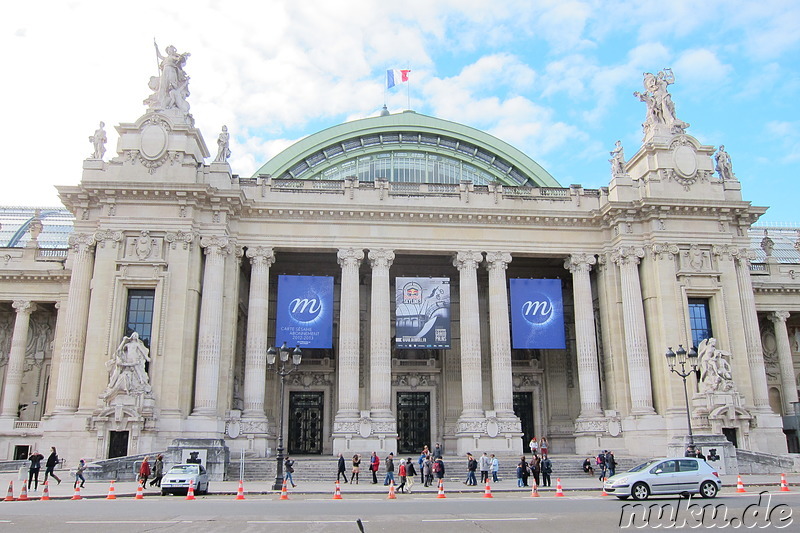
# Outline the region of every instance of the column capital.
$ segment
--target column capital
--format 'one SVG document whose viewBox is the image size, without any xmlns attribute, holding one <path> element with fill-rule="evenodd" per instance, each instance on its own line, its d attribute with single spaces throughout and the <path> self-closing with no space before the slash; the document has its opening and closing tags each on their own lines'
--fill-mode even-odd
<svg viewBox="0 0 800 533">
<path fill-rule="evenodd" d="M 774 311 L 769 313 L 768 317 L 773 323 L 784 322 L 790 317 L 790 313 L 787 311 Z"/>
<path fill-rule="evenodd" d="M 478 265 L 483 261 L 483 252 L 467 251 L 456 252 L 453 261 L 453 265 L 460 271 L 468 269 L 477 269 Z"/>
<path fill-rule="evenodd" d="M 106 246 L 106 242 L 110 242 L 112 247 L 116 247 L 123 239 L 123 235 L 122 231 L 103 230 L 99 230 L 94 233 L 93 237 L 94 241 L 102 248 Z"/>
<path fill-rule="evenodd" d="M 273 248 L 266 246 L 256 246 L 252 247 L 248 247 L 246 254 L 252 265 L 265 265 L 268 267 L 274 264 L 275 258 Z"/>
<path fill-rule="evenodd" d="M 734 260 L 741 264 L 744 268 L 749 268 L 750 263 L 756 258 L 756 253 L 748 248 L 743 248 L 735 249 L 730 250 Z"/>
<path fill-rule="evenodd" d="M 581 253 L 574 254 L 571 254 L 565 259 L 564 268 L 569 270 L 573 274 L 577 272 L 587 272 L 591 270 L 592 266 L 597 263 L 597 259 L 593 254 Z"/>
<path fill-rule="evenodd" d="M 343 248 L 338 250 L 337 257 L 338 264 L 343 267 L 348 266 L 360 266 L 361 262 L 364 258 L 364 254 L 363 250 L 354 248 Z"/>
<path fill-rule="evenodd" d="M 731 260 L 735 258 L 738 255 L 739 251 L 735 246 L 722 244 L 724 245 L 713 245 L 711 251 L 712 255 L 718 258 L 718 259 Z"/>
<path fill-rule="evenodd" d="M 228 255 L 233 251 L 233 247 L 231 246 L 229 238 L 226 236 L 219 236 L 214 235 L 210 236 L 205 236 L 201 237 L 200 244 L 206 255 L 216 254 L 221 255 Z"/>
<path fill-rule="evenodd" d="M 638 265 L 643 257 L 645 256 L 644 248 L 639 246 L 621 246 L 611 251 L 611 257 L 612 261 L 620 266 L 628 264 Z"/>
<path fill-rule="evenodd" d="M 510 262 L 512 261 L 511 253 L 495 251 L 493 252 L 486 252 L 486 269 L 490 271 L 494 269 L 500 269 L 505 270 Z"/>
<path fill-rule="evenodd" d="M 368 258 L 373 269 L 382 268 L 388 269 L 393 263 L 395 256 L 394 251 L 382 248 L 380 249 L 369 250 L 368 254 Z"/>
<path fill-rule="evenodd" d="M 84 252 L 88 250 L 96 242 L 95 238 L 92 234 L 82 233 L 74 233 L 69 236 L 68 242 L 75 252 Z"/>
<path fill-rule="evenodd" d="M 671 260 L 678 255 L 680 251 L 678 246 L 674 244 L 663 242 L 665 243 L 655 243 L 650 246 L 650 250 L 654 258 L 660 260 Z"/>
<path fill-rule="evenodd" d="M 12 307 L 16 310 L 17 314 L 30 314 L 37 310 L 37 305 L 31 301 L 23 300 L 17 300 L 12 302 Z"/>
</svg>

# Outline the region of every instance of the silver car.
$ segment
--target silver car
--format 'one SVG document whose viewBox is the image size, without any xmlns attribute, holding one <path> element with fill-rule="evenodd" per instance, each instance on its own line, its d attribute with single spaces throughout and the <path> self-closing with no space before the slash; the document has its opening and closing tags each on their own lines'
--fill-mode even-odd
<svg viewBox="0 0 800 533">
<path fill-rule="evenodd" d="M 187 494 L 191 482 L 193 484 L 194 489 L 197 494 L 207 494 L 209 485 L 207 470 L 202 465 L 196 464 L 179 464 L 171 467 L 164 476 L 161 482 L 161 492 L 162 496 L 170 493 L 178 493 Z"/>
<path fill-rule="evenodd" d="M 650 495 L 677 494 L 683 495 L 692 494 L 699 494 L 704 498 L 714 498 L 723 485 L 718 472 L 703 459 L 684 457 L 656 459 L 655 460 L 639 465 L 627 472 L 615 475 L 607 479 L 604 483 L 605 492 L 623 500 L 631 496 L 634 500 L 646 500 Z"/>
</svg>

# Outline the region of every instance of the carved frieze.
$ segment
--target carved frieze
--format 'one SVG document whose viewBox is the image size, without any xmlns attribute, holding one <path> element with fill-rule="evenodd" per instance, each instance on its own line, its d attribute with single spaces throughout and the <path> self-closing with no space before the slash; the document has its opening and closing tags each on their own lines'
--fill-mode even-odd
<svg viewBox="0 0 800 533">
<path fill-rule="evenodd" d="M 696 244 L 692 244 L 688 250 L 684 250 L 681 254 L 681 264 L 682 270 L 699 272 L 705 270 L 710 266 L 709 262 L 708 251 L 701 248 Z"/>
</svg>

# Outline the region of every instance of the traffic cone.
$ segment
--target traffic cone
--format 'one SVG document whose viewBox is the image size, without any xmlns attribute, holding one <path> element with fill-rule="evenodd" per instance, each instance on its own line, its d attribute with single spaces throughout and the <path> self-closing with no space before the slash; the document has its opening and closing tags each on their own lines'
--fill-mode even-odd
<svg viewBox="0 0 800 533">
<path fill-rule="evenodd" d="M 607 477 L 603 477 L 603 482 L 601 496 L 608 496 L 608 494 L 605 490 L 605 483 L 607 479 Z"/>
<path fill-rule="evenodd" d="M 82 499 L 80 493 L 80 487 L 76 485 L 75 488 L 75 492 L 71 500 L 80 500 Z"/>
<path fill-rule="evenodd" d="M 137 489 L 136 494 L 134 499 L 139 500 L 144 499 L 144 494 L 143 487 L 141 482 L 139 482 Z"/>
<path fill-rule="evenodd" d="M 782 473 L 781 475 L 780 488 L 781 486 L 780 491 L 787 492 L 791 491 L 790 490 L 786 479 L 785 474 Z"/>
<path fill-rule="evenodd" d="M 47 501 L 51 499 L 49 493 L 49 485 L 47 481 L 45 481 L 42 495 L 40 499 L 40 501 Z"/>
<path fill-rule="evenodd" d="M 235 499 L 236 500 L 245 500 L 244 492 L 243 487 L 243 481 L 239 479 L 239 485 L 237 491 L 237 495 Z"/>
<path fill-rule="evenodd" d="M 29 501 L 29 499 L 27 493 L 27 481 L 23 481 L 23 483 L 20 495 L 17 501 Z"/>
<path fill-rule="evenodd" d="M 287 480 L 284 479 L 281 491 L 281 495 L 279 499 L 282 500 L 289 500 L 287 488 Z"/>
<path fill-rule="evenodd" d="M 7 496 L 4 500 L 5 501 L 15 501 L 15 499 L 13 493 L 13 481 L 10 481 Z"/>
<path fill-rule="evenodd" d="M 532 497 L 540 497 L 539 493 L 538 492 L 538 487 L 534 479 L 532 482 L 531 498 Z"/>
<path fill-rule="evenodd" d="M 444 486 L 443 479 L 439 479 L 439 485 L 437 498 L 446 498 L 446 496 L 444 490 Z"/>
<path fill-rule="evenodd" d="M 335 500 L 341 500 L 342 498 L 340 488 L 340 482 L 337 480 L 335 483 L 335 490 L 333 498 Z"/>
<path fill-rule="evenodd" d="M 493 498 L 492 492 L 491 491 L 491 487 L 489 481 L 487 480 L 485 487 L 484 498 Z"/>
<path fill-rule="evenodd" d="M 191 478 L 189 487 L 187 491 L 186 500 L 194 500 L 196 499 L 194 493 L 194 480 L 192 479 Z M 141 489 L 141 484 L 140 487 Z"/>
<path fill-rule="evenodd" d="M 562 487 L 560 480 L 560 478 L 557 478 L 557 485 L 555 495 L 557 497 L 564 497 L 564 495 Z"/>
<path fill-rule="evenodd" d="M 739 493 L 746 493 L 746 491 L 744 488 L 744 486 L 740 475 L 737 475 L 737 487 L 736 492 Z"/>
<path fill-rule="evenodd" d="M 396 499 L 396 497 L 394 485 L 394 480 L 390 481 L 388 497 L 387 499 Z"/>
<path fill-rule="evenodd" d="M 114 500 L 116 499 L 115 490 L 115 485 L 114 487 L 115 480 L 111 480 L 109 488 L 107 497 L 106 499 L 110 500 Z"/>
</svg>

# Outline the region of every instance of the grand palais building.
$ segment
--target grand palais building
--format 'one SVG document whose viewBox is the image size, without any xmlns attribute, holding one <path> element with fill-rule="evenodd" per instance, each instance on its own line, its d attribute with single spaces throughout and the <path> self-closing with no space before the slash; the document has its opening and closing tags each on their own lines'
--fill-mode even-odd
<svg viewBox="0 0 800 533">
<path fill-rule="evenodd" d="M 181 439 L 206 439 L 229 453 L 261 458 L 277 448 L 280 435 L 292 455 L 414 452 L 440 441 L 447 456 L 482 451 L 510 456 L 524 452 L 531 437 L 548 437 L 551 453 L 590 454 L 609 448 L 619 454 L 660 456 L 687 444 L 687 404 L 695 440 L 735 448 L 742 457 L 769 457 L 799 451 L 796 434 L 800 345 L 800 238 L 795 230 L 752 226 L 767 209 L 748 203 L 722 149 L 699 143 L 675 115 L 664 74 L 644 76 L 642 144 L 625 158 L 618 144 L 607 186 L 596 189 L 561 184 L 528 155 L 493 136 L 461 124 L 408 111 L 355 120 L 309 135 L 266 163 L 253 176 L 239 176 L 229 165 L 226 129 L 211 150 L 188 110 L 184 58 L 168 48 L 142 117 L 117 126 L 116 153 L 106 156 L 102 123 L 78 185 L 57 187 L 64 206 L 52 208 L 0 208 L 0 460 L 25 458 L 30 451 L 57 445 L 62 456 L 97 460 L 166 450 Z M 268 348 L 284 344 L 303 353 L 299 366 L 287 361 L 284 385 L 267 358 Z M 692 351 L 701 352 L 685 383 L 672 372 L 665 352 Z"/>
</svg>

